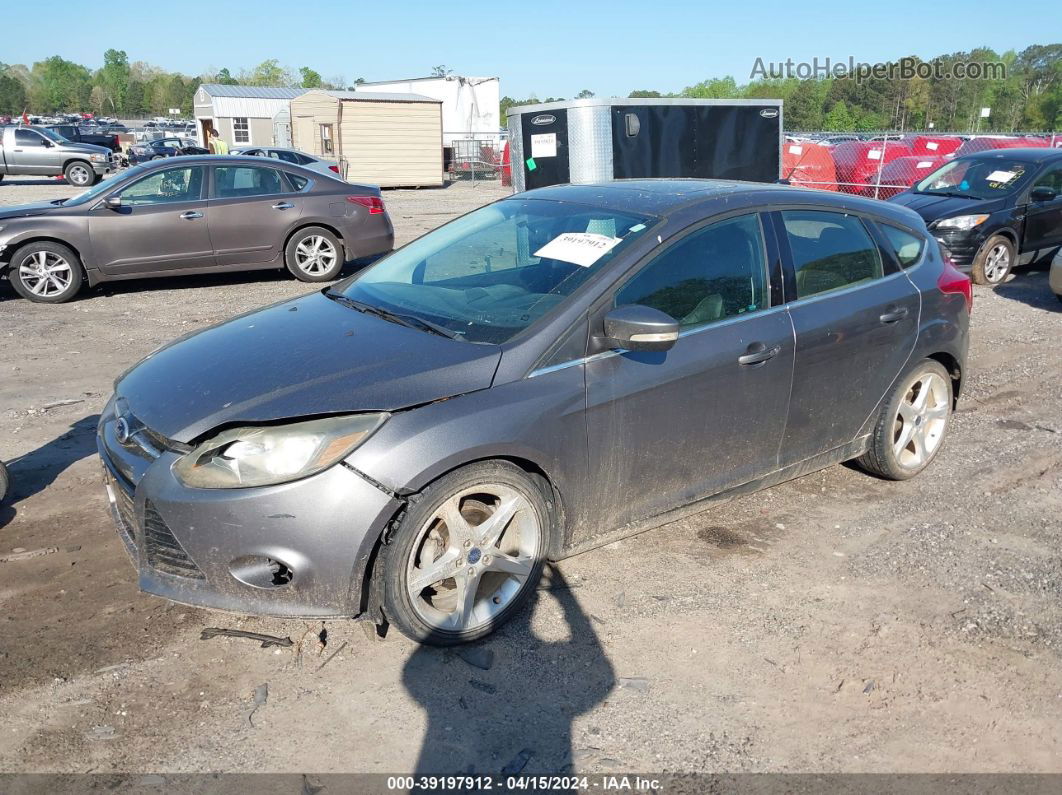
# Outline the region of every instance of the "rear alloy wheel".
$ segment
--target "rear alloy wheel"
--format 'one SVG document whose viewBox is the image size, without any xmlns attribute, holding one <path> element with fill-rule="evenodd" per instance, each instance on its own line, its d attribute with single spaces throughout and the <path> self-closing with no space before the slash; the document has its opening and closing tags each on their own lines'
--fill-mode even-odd
<svg viewBox="0 0 1062 795">
<path fill-rule="evenodd" d="M 1016 254 L 1014 244 L 1006 237 L 996 234 L 987 241 L 975 257 L 971 272 L 974 283 L 985 285 L 995 286 L 1003 283 L 1013 268 Z"/>
<path fill-rule="evenodd" d="M 952 407 L 952 385 L 950 376 L 940 363 L 926 359 L 902 379 L 885 406 L 872 436 L 868 450 L 858 461 L 863 468 L 872 473 L 893 480 L 904 480 L 912 477 L 927 467 L 941 448 L 949 425 Z"/>
<path fill-rule="evenodd" d="M 342 245 L 333 233 L 321 227 L 309 227 L 294 233 L 286 248 L 285 258 L 288 269 L 299 280 L 309 282 L 325 282 L 337 278 L 344 264 Z"/>
<path fill-rule="evenodd" d="M 66 246 L 48 242 L 30 244 L 16 251 L 12 258 L 8 276 L 12 285 L 19 294 L 30 301 L 46 303 L 60 303 L 70 300 L 80 289 L 82 282 L 81 264 L 76 254 Z"/>
<path fill-rule="evenodd" d="M 92 167 L 82 161 L 74 161 L 67 165 L 64 171 L 64 176 L 69 184 L 76 187 L 88 187 L 95 183 L 96 179 L 96 175 Z"/>
<path fill-rule="evenodd" d="M 486 462 L 459 469 L 429 487 L 411 502 L 382 558 L 384 582 L 384 613 L 409 638 L 435 645 L 451 645 L 481 638 L 501 626 L 527 601 L 541 577 L 550 533 L 550 515 L 539 487 L 517 467 L 503 462 Z"/>
</svg>

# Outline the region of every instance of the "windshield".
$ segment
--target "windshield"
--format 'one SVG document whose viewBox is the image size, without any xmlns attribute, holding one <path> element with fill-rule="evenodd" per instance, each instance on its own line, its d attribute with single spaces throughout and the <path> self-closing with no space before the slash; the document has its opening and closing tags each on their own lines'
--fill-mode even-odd
<svg viewBox="0 0 1062 795">
<path fill-rule="evenodd" d="M 509 199 L 481 208 L 418 239 L 336 289 L 343 297 L 405 317 L 425 321 L 453 333 L 456 338 L 472 342 L 503 343 L 555 308 L 641 234 L 654 219 L 590 206 L 534 199 Z"/>
<path fill-rule="evenodd" d="M 992 157 L 987 159 L 981 158 L 958 159 L 947 163 L 918 183 L 915 192 L 928 194 L 954 196 L 976 199 L 989 199 L 1005 196 L 1025 185 L 1033 170 L 1032 165 L 1024 161 Z"/>
<path fill-rule="evenodd" d="M 77 206 L 89 203 L 114 189 L 116 185 L 116 179 L 106 179 L 78 195 L 70 199 L 63 201 L 63 206 Z M 146 169 L 146 165 L 139 165 L 127 169 L 122 172 L 122 180 L 124 184 L 128 178 L 137 175 Z"/>
<path fill-rule="evenodd" d="M 70 142 L 65 137 L 50 129 L 46 128 L 39 128 L 38 131 L 45 137 L 56 143 L 65 143 Z"/>
</svg>

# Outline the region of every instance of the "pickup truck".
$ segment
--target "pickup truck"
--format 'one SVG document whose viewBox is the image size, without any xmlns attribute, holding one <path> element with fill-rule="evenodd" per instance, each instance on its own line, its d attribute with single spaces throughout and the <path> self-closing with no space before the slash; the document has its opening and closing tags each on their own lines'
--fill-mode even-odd
<svg viewBox="0 0 1062 795">
<path fill-rule="evenodd" d="M 116 134 L 91 133 L 84 131 L 77 125 L 49 125 L 47 128 L 64 138 L 75 143 L 82 143 L 103 146 L 114 152 L 120 151 L 120 144 Z"/>
<path fill-rule="evenodd" d="M 0 127 L 0 180 L 9 175 L 64 176 L 69 184 L 79 188 L 93 185 L 114 168 L 111 149 L 91 144 L 71 142 L 47 128 L 23 125 Z"/>
</svg>

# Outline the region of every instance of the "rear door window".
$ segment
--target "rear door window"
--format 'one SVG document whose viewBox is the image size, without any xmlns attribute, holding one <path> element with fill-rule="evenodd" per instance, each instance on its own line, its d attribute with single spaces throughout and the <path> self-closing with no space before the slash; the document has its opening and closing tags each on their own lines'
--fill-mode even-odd
<svg viewBox="0 0 1062 795">
<path fill-rule="evenodd" d="M 890 225 L 883 223 L 879 225 L 898 261 L 903 268 L 911 267 L 920 260 L 925 244 L 924 238 Z"/>
<path fill-rule="evenodd" d="M 798 299 L 872 281 L 883 276 L 883 266 L 879 252 L 861 220 L 856 216 L 825 211 L 790 210 L 781 213 L 789 244 L 792 252 Z"/>
<path fill-rule="evenodd" d="M 215 168 L 215 194 L 217 198 L 238 198 L 271 195 L 285 193 L 289 191 L 279 171 L 272 168 L 252 166 L 220 166 Z"/>
</svg>

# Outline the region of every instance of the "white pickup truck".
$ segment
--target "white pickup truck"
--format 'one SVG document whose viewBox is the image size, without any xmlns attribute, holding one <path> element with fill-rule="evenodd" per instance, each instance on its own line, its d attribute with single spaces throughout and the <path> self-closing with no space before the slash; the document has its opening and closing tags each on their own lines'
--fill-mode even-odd
<svg viewBox="0 0 1062 795">
<path fill-rule="evenodd" d="M 103 146 L 73 142 L 46 128 L 33 126 L 5 126 L 0 129 L 0 181 L 6 175 L 55 176 L 64 176 L 70 185 L 81 188 L 91 186 L 114 168 L 111 151 Z"/>
</svg>

